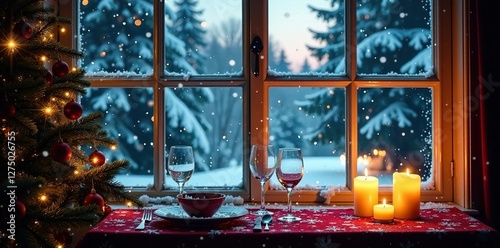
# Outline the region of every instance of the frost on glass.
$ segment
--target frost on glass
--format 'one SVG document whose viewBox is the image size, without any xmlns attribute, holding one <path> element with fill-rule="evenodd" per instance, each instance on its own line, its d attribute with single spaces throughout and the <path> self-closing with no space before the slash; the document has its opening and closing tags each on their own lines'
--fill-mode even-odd
<svg viewBox="0 0 500 248">
<path fill-rule="evenodd" d="M 129 161 L 130 167 L 126 170 L 121 172 L 115 179 L 128 187 L 147 187 L 153 184 L 154 163 L 153 150 L 153 104 L 154 106 L 153 91 L 151 88 L 89 88 L 86 95 L 81 97 L 81 102 L 82 106 L 86 112 L 101 112 L 105 115 L 101 123 L 104 129 L 108 134 L 119 143 L 116 149 L 106 149 L 99 147 L 96 148 L 103 152 L 108 160 L 112 161 L 122 159 Z M 95 149 L 92 147 L 84 147 L 84 149 Z"/>
<path fill-rule="evenodd" d="M 269 89 L 269 142 L 277 148 L 287 148 L 298 147 L 302 149 L 304 158 L 305 170 L 304 176 L 298 186 L 300 188 L 321 189 L 333 186 L 338 186 L 342 187 L 346 185 L 346 170 L 345 161 L 342 156 L 345 152 L 345 90 L 340 88 L 312 88 L 302 87 L 298 88 L 280 87 L 275 87 Z M 270 180 L 272 188 L 283 188 L 274 175 Z"/>
<path fill-rule="evenodd" d="M 432 103 L 433 99 L 432 89 L 428 88 L 359 88 L 358 93 L 358 175 L 364 175 L 364 168 L 368 169 L 370 175 L 378 177 L 380 185 L 392 185 L 392 174 L 396 171 L 403 172 L 409 169 L 411 173 L 420 174 L 424 188 L 434 189 L 433 160 L 433 137 L 432 133 L 433 121 Z"/>
<path fill-rule="evenodd" d="M 313 0 L 308 1 L 300 0 L 287 0 L 285 5 L 281 0 L 270 0 L 268 14 L 269 26 L 268 59 L 268 74 L 276 76 L 303 75 L 308 76 L 345 75 L 345 37 L 344 33 L 345 29 L 345 14 L 344 1 L 335 1 Z"/>
<path fill-rule="evenodd" d="M 433 69 L 434 69 L 432 57 L 433 50 L 432 23 L 432 5 L 430 0 L 357 0 L 356 17 L 357 21 L 356 25 L 357 47 L 357 66 L 358 74 L 367 75 L 401 75 L 430 77 L 434 74 Z"/>
<path fill-rule="evenodd" d="M 191 178 L 185 185 L 185 189 L 192 187 L 218 187 L 241 188 L 243 184 L 243 108 L 242 89 L 238 87 L 213 87 L 193 88 L 180 86 L 173 88 L 166 88 L 164 92 L 166 100 L 165 106 L 166 140 L 166 152 L 173 145 L 189 145 L 193 147 L 195 158 L 195 170 Z M 163 186 L 167 189 L 177 190 L 177 184 L 168 175 Z M 165 158 L 167 159 L 167 152 Z"/>
<path fill-rule="evenodd" d="M 165 1 L 165 74 L 175 76 L 206 75 L 237 76 L 243 73 L 242 50 L 242 0 L 211 0 L 209 1 Z"/>
<path fill-rule="evenodd" d="M 79 46 L 84 53 L 81 63 L 82 68 L 86 70 L 88 76 L 129 75 L 134 75 L 143 76 L 152 75 L 153 69 L 154 48 L 153 43 L 153 0 L 120 1 L 108 0 L 102 0 L 98 1 L 81 1 L 79 15 L 79 31 L 80 35 Z"/>
</svg>

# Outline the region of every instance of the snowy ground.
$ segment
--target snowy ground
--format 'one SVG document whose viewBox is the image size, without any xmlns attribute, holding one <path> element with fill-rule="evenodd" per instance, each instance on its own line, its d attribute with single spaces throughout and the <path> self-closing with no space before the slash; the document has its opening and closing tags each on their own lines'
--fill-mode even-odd
<svg viewBox="0 0 500 248">
<path fill-rule="evenodd" d="M 298 187 L 325 186 L 344 186 L 346 182 L 345 166 L 338 157 L 306 157 L 304 160 L 305 174 Z M 186 184 L 185 188 L 194 187 L 203 187 L 207 186 L 226 187 L 237 187 L 241 184 L 242 176 L 241 167 L 235 166 L 222 169 L 215 170 L 208 172 L 195 172 L 190 180 Z M 116 179 L 125 185 L 130 187 L 139 186 L 152 185 L 153 179 L 151 175 L 142 176 L 138 175 L 119 175 Z M 379 185 L 392 185 L 392 174 L 378 174 Z M 271 180 L 272 186 L 280 184 L 274 174 Z M 171 179 L 167 179 L 167 184 L 175 186 L 174 182 Z"/>
</svg>

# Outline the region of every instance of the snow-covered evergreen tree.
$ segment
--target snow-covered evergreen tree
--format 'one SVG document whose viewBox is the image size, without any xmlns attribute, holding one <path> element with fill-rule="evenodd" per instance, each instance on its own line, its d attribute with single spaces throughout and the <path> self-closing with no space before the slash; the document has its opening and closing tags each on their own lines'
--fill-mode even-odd
<svg viewBox="0 0 500 248">
<path fill-rule="evenodd" d="M 421 1 L 417 4 L 412 1 L 392 1 L 379 0 L 375 1 L 361 1 L 357 6 L 357 59 L 358 73 L 377 75 L 409 73 L 413 75 L 429 75 L 432 71 L 430 27 L 430 3 L 424 2 L 423 8 Z M 395 88 L 358 89 L 358 100 L 359 154 L 371 154 L 374 148 L 386 150 L 388 155 L 384 165 L 393 170 L 410 163 L 421 168 L 420 173 L 427 177 L 430 173 L 428 151 L 430 147 L 430 119 L 432 114 L 428 102 L 433 98 L 429 89 Z M 321 123 L 308 136 L 311 142 L 334 143 L 337 149 L 344 148 L 345 132 L 345 94 L 342 88 L 319 89 L 318 92 L 306 96 L 304 101 L 297 101 L 297 105 L 301 107 L 305 113 L 321 116 Z M 332 0 L 329 10 L 308 6 L 320 19 L 331 25 L 326 32 L 318 32 L 311 30 L 314 38 L 320 40 L 324 46 L 320 47 L 309 46 L 313 56 L 320 60 L 327 58 L 325 63 L 316 70 L 320 72 L 345 73 L 345 60 L 344 49 L 345 43 L 344 0 Z"/>
<path fill-rule="evenodd" d="M 175 4 L 177 8 L 176 17 L 172 25 L 171 31 L 173 35 L 184 42 L 186 53 L 186 58 L 192 67 L 196 70 L 198 74 L 203 74 L 205 71 L 205 60 L 207 59 L 207 55 L 202 52 L 207 45 L 205 34 L 206 32 L 201 26 L 202 21 L 197 18 L 204 12 L 196 9 L 198 2 L 197 0 L 177 0 Z"/>
</svg>

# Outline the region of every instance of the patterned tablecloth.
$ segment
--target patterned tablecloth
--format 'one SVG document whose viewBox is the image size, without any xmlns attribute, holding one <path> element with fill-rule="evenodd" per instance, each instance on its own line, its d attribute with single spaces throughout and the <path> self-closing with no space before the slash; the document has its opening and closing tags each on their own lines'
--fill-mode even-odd
<svg viewBox="0 0 500 248">
<path fill-rule="evenodd" d="M 375 223 L 372 218 L 364 218 L 353 216 L 353 209 L 340 209 L 332 207 L 312 207 L 308 208 L 295 209 L 294 213 L 302 218 L 301 222 L 285 223 L 277 221 L 276 217 L 286 214 L 282 208 L 271 209 L 275 214 L 269 231 L 253 232 L 255 216 L 248 214 L 221 224 L 204 226 L 191 226 L 155 216 L 151 222 L 147 223 L 145 230 L 134 230 L 140 221 L 142 210 L 115 210 L 94 228 L 88 232 L 78 246 L 96 248 L 103 247 L 134 247 L 138 248 L 157 247 L 284 247 L 420 247 L 500 247 L 500 237 L 498 232 L 474 218 L 455 208 L 421 209 L 421 218 L 416 220 L 396 220 L 392 223 L 388 224 Z"/>
</svg>

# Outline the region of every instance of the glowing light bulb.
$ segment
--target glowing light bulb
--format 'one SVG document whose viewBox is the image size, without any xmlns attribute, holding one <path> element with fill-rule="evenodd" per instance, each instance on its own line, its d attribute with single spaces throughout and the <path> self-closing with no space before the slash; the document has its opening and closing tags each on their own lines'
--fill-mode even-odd
<svg viewBox="0 0 500 248">
<path fill-rule="evenodd" d="M 11 49 L 15 49 L 17 45 L 13 40 L 10 40 L 7 44 L 7 46 Z"/>
</svg>

